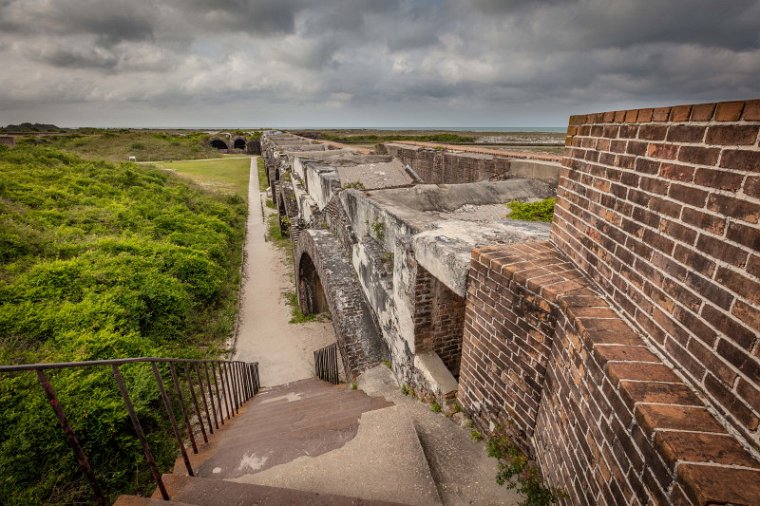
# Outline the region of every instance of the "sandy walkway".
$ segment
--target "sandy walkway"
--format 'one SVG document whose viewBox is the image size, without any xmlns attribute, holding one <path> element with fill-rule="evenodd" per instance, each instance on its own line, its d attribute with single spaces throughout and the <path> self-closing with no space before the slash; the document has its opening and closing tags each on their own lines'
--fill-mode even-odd
<svg viewBox="0 0 760 506">
<path fill-rule="evenodd" d="M 288 264 L 284 253 L 266 240 L 266 225 L 262 210 L 262 200 L 266 198 L 259 188 L 256 164 L 257 157 L 252 157 L 249 184 L 249 213 L 247 227 L 245 276 L 240 309 L 240 325 L 237 340 L 235 359 L 258 362 L 262 386 L 272 386 L 306 378 L 313 377 L 313 351 L 336 340 L 331 322 L 312 322 L 304 324 L 289 324 L 290 308 L 281 294 L 293 290 L 292 267 Z"/>
</svg>

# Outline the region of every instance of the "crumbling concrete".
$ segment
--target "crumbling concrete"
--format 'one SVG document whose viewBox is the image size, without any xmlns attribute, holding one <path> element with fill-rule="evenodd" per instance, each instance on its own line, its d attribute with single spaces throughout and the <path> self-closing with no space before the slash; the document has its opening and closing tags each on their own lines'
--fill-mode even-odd
<svg viewBox="0 0 760 506">
<path fill-rule="evenodd" d="M 470 169 L 467 182 L 452 184 L 420 184 L 418 171 L 391 154 L 365 154 L 346 149 L 315 149 L 315 141 L 279 133 L 266 133 L 263 138 L 264 154 L 275 200 L 293 239 L 297 275 L 306 272 L 300 262 L 304 253 L 316 265 L 328 258 L 336 268 L 329 272 L 317 268 L 319 282 L 305 280 L 299 288 L 299 302 L 305 312 L 322 310 L 324 304 L 330 307 L 346 369 L 354 375 L 383 357 L 389 359 L 399 380 L 441 401 L 454 398 L 457 388 L 466 297 L 466 281 L 473 247 L 548 239 L 548 224 L 510 221 L 505 203 L 516 200 L 531 201 L 555 195 L 556 181 L 542 174 L 548 180 L 517 178 L 509 171 L 511 160 L 489 156 L 445 152 L 441 155 L 448 165 Z M 351 309 L 360 323 L 345 324 L 338 308 L 349 300 L 357 302 Z M 502 167 L 505 172 L 478 182 L 481 167 Z M 319 294 L 312 293 L 318 284 L 325 293 L 323 305 Z M 330 288 L 330 284 L 342 284 L 351 288 Z M 372 347 L 361 341 L 374 340 Z"/>
</svg>

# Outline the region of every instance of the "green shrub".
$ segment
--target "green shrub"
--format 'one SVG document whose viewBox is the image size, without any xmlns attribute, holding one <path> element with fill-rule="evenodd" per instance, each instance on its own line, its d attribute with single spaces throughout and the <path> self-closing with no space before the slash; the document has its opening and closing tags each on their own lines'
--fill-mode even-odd
<svg viewBox="0 0 760 506">
<path fill-rule="evenodd" d="M 201 191 L 166 173 L 129 164 L 85 161 L 73 155 L 41 147 L 22 146 L 0 150 L 0 363 L 75 361 L 144 356 L 215 357 L 234 325 L 246 208 L 243 200 Z M 90 490 L 79 470 L 33 373 L 0 376 L 0 495 L 2 504 L 73 503 L 91 502 Z M 51 380 L 100 480 L 111 499 L 123 492 L 147 492 L 154 487 L 109 368 L 103 368 L 50 372 Z M 177 456 L 151 373 L 141 364 L 122 368 L 133 401 L 161 469 L 168 470 Z"/>
<path fill-rule="evenodd" d="M 524 202 L 514 201 L 507 204 L 511 211 L 508 217 L 513 220 L 532 221 L 551 222 L 553 217 L 556 199 L 554 197 L 534 202 Z"/>
</svg>

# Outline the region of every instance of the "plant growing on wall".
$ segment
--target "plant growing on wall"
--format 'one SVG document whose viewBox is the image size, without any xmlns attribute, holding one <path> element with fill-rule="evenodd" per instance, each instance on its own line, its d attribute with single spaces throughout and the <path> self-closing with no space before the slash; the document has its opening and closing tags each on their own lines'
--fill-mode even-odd
<svg viewBox="0 0 760 506">
<path fill-rule="evenodd" d="M 383 223 L 379 221 L 375 221 L 372 225 L 372 229 L 374 233 L 376 238 L 379 242 L 383 242 L 384 240 L 384 225 Z"/>
<path fill-rule="evenodd" d="M 342 187 L 342 189 L 350 189 L 365 190 L 365 187 L 363 183 L 359 181 L 355 181 L 353 182 L 345 183 Z"/>
<path fill-rule="evenodd" d="M 497 427 L 497 433 L 488 439 L 487 446 L 488 456 L 498 459 L 498 471 L 495 479 L 499 485 L 504 485 L 510 489 L 514 489 L 526 496 L 525 506 L 543 506 L 553 504 L 566 495 L 562 491 L 544 485 L 539 467 L 530 461 L 506 435 L 498 434 L 499 429 Z"/>
<path fill-rule="evenodd" d="M 534 202 L 526 202 L 514 201 L 506 204 L 512 211 L 507 217 L 514 220 L 531 221 L 551 222 L 553 217 L 556 199 L 554 197 Z"/>
</svg>

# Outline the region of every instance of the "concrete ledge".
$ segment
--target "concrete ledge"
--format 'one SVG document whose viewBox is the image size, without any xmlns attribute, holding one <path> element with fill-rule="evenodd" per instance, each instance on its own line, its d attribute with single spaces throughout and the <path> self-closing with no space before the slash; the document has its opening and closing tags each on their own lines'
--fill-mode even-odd
<svg viewBox="0 0 760 506">
<path fill-rule="evenodd" d="M 458 383 L 441 359 L 435 352 L 424 352 L 422 353 L 417 353 L 414 358 L 414 365 L 421 377 L 427 384 L 428 390 L 445 399 L 454 399 L 458 387 Z"/>
</svg>

